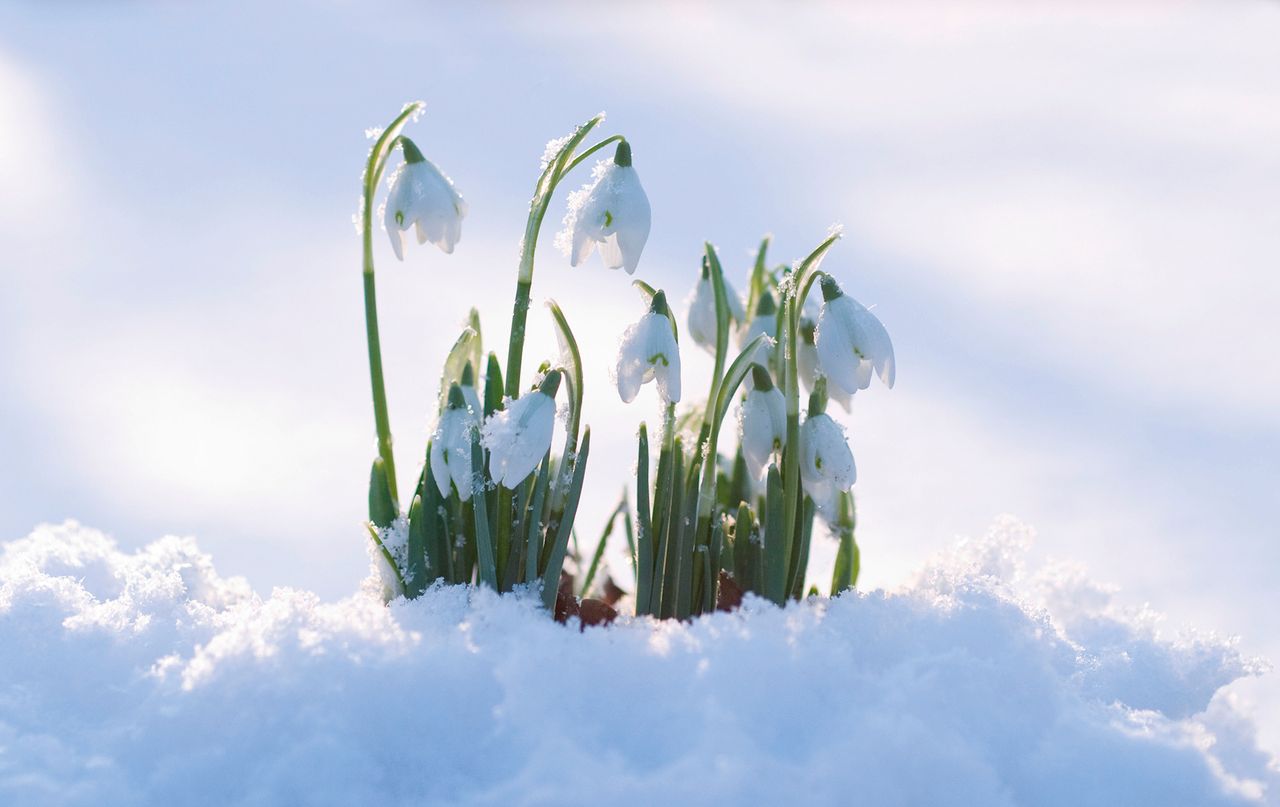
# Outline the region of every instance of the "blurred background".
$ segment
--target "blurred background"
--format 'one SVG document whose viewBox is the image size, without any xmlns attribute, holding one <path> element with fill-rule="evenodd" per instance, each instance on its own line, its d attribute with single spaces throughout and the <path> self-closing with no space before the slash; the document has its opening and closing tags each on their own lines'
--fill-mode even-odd
<svg viewBox="0 0 1280 807">
<path fill-rule="evenodd" d="M 375 243 L 393 429 L 402 468 L 418 467 L 442 360 L 470 304 L 480 306 L 489 347 L 505 347 L 518 244 L 544 143 L 604 108 L 603 134 L 625 133 L 653 207 L 653 230 L 638 275 L 681 301 L 694 284 L 703 239 L 715 242 L 740 288 L 760 236 L 771 232 L 776 261 L 799 259 L 838 221 L 847 232 L 824 266 L 886 323 L 898 349 L 898 388 L 860 393 L 847 422 L 856 458 L 864 588 L 902 584 L 923 558 L 1011 512 L 1038 529 L 1036 556 L 1075 561 L 1121 589 L 1121 603 L 1169 613 L 1169 626 L 1239 634 L 1245 651 L 1280 660 L 1280 536 L 1274 515 L 1280 483 L 1280 46 L 1280 4 L 1259 1 L 1149 4 L 627 5 L 336 3 L 298 4 L 3 3 L 0 16 L 0 540 L 20 538 L 39 522 L 75 518 L 135 547 L 167 533 L 195 535 L 223 572 L 245 575 L 260 592 L 291 585 L 336 598 L 353 590 L 367 569 L 361 527 L 369 462 L 375 453 L 363 329 L 356 210 L 367 128 L 385 124 L 409 99 L 426 99 L 428 112 L 407 132 L 456 182 L 471 206 L 455 255 L 413 246 L 399 264 L 380 230 Z M 553 206 L 535 274 L 534 298 L 559 300 L 584 345 L 593 454 L 579 527 L 589 546 L 631 475 L 636 424 L 659 418 L 652 391 L 623 407 L 607 375 L 620 330 L 644 310 L 626 275 L 591 262 L 574 270 L 552 245 L 567 187 Z M 1280 749 L 1280 687 L 1274 675 L 1233 686 L 1234 697 L 1263 721 L 1264 742 Z M 526 367 L 555 352 L 547 316 L 535 306 Z M 686 390 L 702 389 L 710 361 L 686 347 Z"/>
</svg>

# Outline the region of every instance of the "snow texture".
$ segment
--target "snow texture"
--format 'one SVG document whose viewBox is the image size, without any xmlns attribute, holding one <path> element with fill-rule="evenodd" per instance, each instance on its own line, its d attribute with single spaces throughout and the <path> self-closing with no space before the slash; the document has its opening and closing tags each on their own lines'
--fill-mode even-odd
<svg viewBox="0 0 1280 807">
<path fill-rule="evenodd" d="M 309 592 L 278 588 L 263 600 L 242 580 L 222 578 L 192 539 L 166 537 L 130 554 L 100 533 L 72 523 L 41 527 L 0 552 L 0 805 L 551 804 L 601 803 L 958 805 L 1209 805 L 1268 803 L 1277 794 L 1276 764 L 1257 748 L 1251 721 L 1218 689 L 1258 669 L 1229 643 L 1212 637 L 1162 638 L 1148 613 L 1123 614 L 1109 592 L 1075 571 L 1053 568 L 1029 575 L 1022 567 L 1028 532 L 1010 521 L 938 558 L 900 591 L 860 593 L 777 608 L 750 597 L 741 611 L 675 624 L 623 618 L 614 627 L 579 630 L 550 622 L 531 598 L 436 586 L 415 602 L 380 603 L 376 583 L 339 602 L 323 602 Z"/>
</svg>

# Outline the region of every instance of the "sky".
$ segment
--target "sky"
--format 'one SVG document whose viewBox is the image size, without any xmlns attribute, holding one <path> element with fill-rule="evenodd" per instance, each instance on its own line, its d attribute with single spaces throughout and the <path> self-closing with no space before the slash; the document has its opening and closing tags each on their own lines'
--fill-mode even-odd
<svg viewBox="0 0 1280 807">
<path fill-rule="evenodd" d="M 1280 660 L 1280 544 L 1272 513 L 1280 478 L 1280 328 L 1273 311 L 1280 298 L 1280 4 L 1269 2 L 1122 4 L 820 4 L 478 6 L 378 3 L 196 5 L 14 2 L 0 6 L 0 537 L 14 540 L 42 522 L 75 518 L 136 547 L 164 534 L 195 535 L 225 573 L 244 574 L 258 591 L 296 585 L 333 598 L 352 590 L 366 570 L 362 532 L 368 464 L 374 454 L 354 214 L 368 128 L 385 124 L 407 100 L 424 99 L 428 110 L 407 132 L 455 181 L 471 207 L 455 254 L 413 246 L 400 264 L 379 232 L 375 247 L 392 420 L 400 466 L 415 469 L 429 429 L 440 365 L 470 305 L 480 308 L 488 346 L 505 346 L 519 240 L 543 145 L 602 109 L 610 113 L 601 133 L 626 135 L 653 208 L 653 230 L 637 275 L 681 301 L 694 284 L 703 241 L 712 241 L 740 278 L 766 232 L 778 262 L 803 257 L 837 221 L 847 234 L 824 264 L 892 333 L 900 371 L 895 389 L 861 392 L 846 422 L 858 466 L 859 533 L 866 586 L 900 586 L 927 555 L 1011 512 L 1037 529 L 1037 554 L 1083 565 L 1120 588 L 1120 602 L 1168 613 L 1168 626 L 1239 635 L 1244 651 Z M 533 297 L 558 300 L 583 344 L 594 449 L 579 525 L 588 543 L 630 478 L 637 424 L 659 418 L 652 391 L 623 406 L 608 377 L 618 334 L 645 309 L 626 276 L 592 261 L 573 270 L 551 244 L 569 186 L 554 201 L 537 262 Z M 1234 689 L 1260 716 L 1280 714 L 1280 685 L 1273 674 Z M 525 366 L 555 352 L 548 316 L 535 306 Z M 685 349 L 685 390 L 704 388 L 710 361 Z M 1264 722 L 1267 744 L 1280 750 L 1280 721 Z"/>
</svg>

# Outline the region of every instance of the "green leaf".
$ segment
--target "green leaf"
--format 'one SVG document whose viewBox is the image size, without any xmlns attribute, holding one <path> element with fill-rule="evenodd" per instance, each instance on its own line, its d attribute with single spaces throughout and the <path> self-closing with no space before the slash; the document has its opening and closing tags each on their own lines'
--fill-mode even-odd
<svg viewBox="0 0 1280 807">
<path fill-rule="evenodd" d="M 495 353 L 491 352 L 488 355 L 483 405 L 485 418 L 501 408 L 504 395 L 502 372 L 500 364 Z"/>
<path fill-rule="evenodd" d="M 617 520 L 627 509 L 627 500 L 624 492 L 622 500 L 609 517 L 595 551 L 582 585 L 581 596 L 585 598 L 588 594 L 593 583 L 607 546 L 608 540 L 612 533 Z"/>
<path fill-rule="evenodd" d="M 399 514 L 398 506 L 391 493 L 386 472 L 386 466 L 382 458 L 378 457 L 374 460 L 371 472 L 368 501 L 370 521 L 378 528 L 385 528 L 391 526 Z"/>
<path fill-rule="evenodd" d="M 496 563 L 493 544 L 489 525 L 485 475 L 477 470 L 485 467 L 484 451 L 481 447 L 478 431 L 473 431 L 471 436 L 472 468 L 474 470 L 472 500 L 474 513 L 476 550 L 479 573 L 479 582 L 497 591 L 498 585 Z"/>
<path fill-rule="evenodd" d="M 535 483 L 533 499 L 526 527 L 526 556 L 525 583 L 539 579 L 538 564 L 542 552 L 543 518 L 543 508 L 551 473 L 552 461 L 549 450 L 543 460 Z"/>
<path fill-rule="evenodd" d="M 447 403 L 448 392 L 452 384 L 460 380 L 465 366 L 468 362 L 472 362 L 475 369 L 479 368 L 479 357 L 481 353 L 481 337 L 478 328 L 478 313 L 472 308 L 470 318 L 475 325 L 466 326 L 455 341 L 446 358 L 441 377 L 439 391 L 438 410 L 443 411 Z"/>
<path fill-rule="evenodd" d="M 543 576 L 543 604 L 549 611 L 554 609 L 560 573 L 563 566 L 568 543 L 580 497 L 590 445 L 590 426 L 584 430 L 580 449 L 574 461 L 573 480 L 569 493 L 567 505 L 558 528 L 553 548 Z"/>
<path fill-rule="evenodd" d="M 650 603 L 654 578 L 654 557 L 653 524 L 650 511 L 649 470 L 649 445 L 646 425 L 642 423 L 639 431 L 637 464 L 636 469 L 637 513 L 636 566 L 637 587 L 636 596 L 636 614 L 641 615 L 651 613 Z"/>
<path fill-rule="evenodd" d="M 778 605 L 782 605 L 786 595 L 787 569 L 787 556 L 785 540 L 783 494 L 782 480 L 776 465 L 770 464 L 766 485 L 766 511 L 767 525 L 764 537 L 764 570 L 765 596 Z"/>
<path fill-rule="evenodd" d="M 409 527 L 408 544 L 408 566 L 406 578 L 405 595 L 412 600 L 423 592 L 429 582 L 426 563 L 427 532 L 421 495 L 415 495 L 410 508 L 408 518 Z"/>
<path fill-rule="evenodd" d="M 566 455 L 570 455 L 576 450 L 583 402 L 583 375 L 581 357 L 577 341 L 559 305 L 553 300 L 547 300 L 547 307 L 551 312 L 561 353 L 561 365 L 564 371 L 564 377 L 568 383 L 568 399 L 570 407 L 566 427 Z"/>
<path fill-rule="evenodd" d="M 835 596 L 844 591 L 854 587 L 858 577 L 860 562 L 860 552 L 855 540 L 856 511 L 852 492 L 846 491 L 840 494 L 836 530 L 839 544 L 833 572 L 831 595 Z"/>
</svg>

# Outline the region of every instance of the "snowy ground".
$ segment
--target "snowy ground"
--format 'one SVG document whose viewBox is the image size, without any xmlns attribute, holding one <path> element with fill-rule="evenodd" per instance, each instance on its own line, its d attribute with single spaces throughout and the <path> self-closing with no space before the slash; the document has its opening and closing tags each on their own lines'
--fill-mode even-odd
<svg viewBox="0 0 1280 807">
<path fill-rule="evenodd" d="M 743 610 L 682 625 L 629 620 L 584 633 L 548 621 L 529 599 L 449 588 L 385 607 L 367 591 L 330 603 L 306 591 L 278 589 L 262 600 L 242 580 L 221 578 L 193 540 L 166 537 L 130 555 L 102 534 L 74 523 L 39 528 L 0 553 L 0 802 L 5 805 L 559 803 L 811 803 L 1029 805 L 1143 805 L 1275 803 L 1280 773 L 1256 745 L 1252 723 L 1219 688 L 1262 667 L 1220 638 L 1158 635 L 1154 615 L 1118 613 L 1107 590 L 1069 568 L 1023 569 L 1029 531 L 1010 521 L 932 561 L 907 587 L 777 608 L 752 599 Z"/>
</svg>

